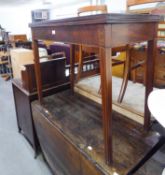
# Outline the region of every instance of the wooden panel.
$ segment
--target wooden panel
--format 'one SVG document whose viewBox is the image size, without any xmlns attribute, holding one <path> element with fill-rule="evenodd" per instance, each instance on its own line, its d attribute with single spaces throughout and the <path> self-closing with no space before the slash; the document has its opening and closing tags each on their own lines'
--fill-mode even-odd
<svg viewBox="0 0 165 175">
<path fill-rule="evenodd" d="M 51 60 L 41 63 L 42 77 L 42 81 L 43 87 L 44 89 L 67 82 L 67 78 L 65 76 L 65 66 L 66 58 L 59 58 L 57 59 Z M 32 92 L 36 91 L 36 82 L 34 74 L 35 76 L 34 64 L 28 64 L 26 65 L 25 66 L 25 70 L 24 70 L 21 72 L 22 76 L 23 87 L 30 92 Z"/>
<path fill-rule="evenodd" d="M 105 42 L 104 41 L 104 36 L 103 34 L 104 28 L 99 25 L 95 26 L 91 25 L 85 26 L 70 26 L 66 28 L 65 26 L 59 27 L 52 27 L 46 28 L 48 27 L 39 28 L 35 28 L 33 29 L 33 33 L 34 39 L 35 39 L 39 38 L 44 40 L 46 39 L 50 40 L 66 42 L 67 43 L 77 44 L 84 43 L 82 44 L 87 45 L 96 46 L 101 45 L 103 46 Z M 52 31 L 55 31 L 55 35 L 52 35 Z M 80 32 L 81 34 L 81 35 L 79 34 Z M 67 29 L 67 33 L 66 31 Z"/>
<path fill-rule="evenodd" d="M 125 118 L 117 113 L 113 112 L 113 142 L 114 150 L 113 148 L 114 160 L 113 165 L 107 166 L 104 159 L 104 142 L 102 133 L 101 110 L 101 106 L 89 100 L 75 94 L 72 95 L 71 91 L 65 91 L 49 97 L 44 98 L 44 105 L 43 107 L 36 102 L 32 104 L 34 115 L 34 119 L 37 130 L 37 134 L 39 135 L 39 139 L 47 159 L 55 174 L 56 172 L 56 165 L 60 166 L 63 172 L 68 171 L 67 175 L 71 173 L 75 175 L 111 175 L 116 173 L 122 175 L 127 174 L 128 170 L 133 167 L 152 145 L 157 142 L 158 135 L 153 132 L 145 132 L 142 126 L 132 121 Z M 157 171 L 153 168 L 151 175 L 155 175 Z M 141 175 L 145 175 L 145 168 L 141 170 Z M 80 162 L 80 166 L 76 164 Z M 81 171 L 78 171 L 80 167 Z"/>
<path fill-rule="evenodd" d="M 112 37 L 113 35 L 112 47 L 121 46 L 129 43 L 130 44 L 132 43 L 145 41 L 150 40 L 154 37 L 155 37 L 155 27 L 152 27 L 156 25 L 152 23 L 146 23 L 145 25 L 143 24 L 125 24 L 121 25 L 117 24 L 112 26 Z M 110 43 L 109 44 L 110 46 Z"/>
<path fill-rule="evenodd" d="M 86 25 L 87 28 L 89 24 L 89 26 L 92 25 L 101 25 L 112 24 L 137 23 L 154 22 L 158 22 L 160 19 L 160 17 L 155 15 L 143 15 L 133 14 L 115 13 L 109 13 L 105 14 L 89 15 L 86 16 L 76 17 L 60 19 L 56 20 L 52 20 L 35 23 L 31 23 L 29 26 L 34 30 L 34 28 L 38 28 L 47 27 L 51 28 L 52 27 L 63 27 L 78 26 L 82 26 Z M 55 36 L 55 33 L 54 34 Z"/>
<path fill-rule="evenodd" d="M 34 109 L 33 112 L 33 116 L 35 121 L 35 125 L 37 130 L 39 140 L 41 144 L 41 147 L 45 153 L 49 163 L 50 163 L 52 169 L 53 169 L 54 173 L 56 172 L 56 169 L 53 168 L 54 167 L 54 164 L 58 166 L 65 175 L 80 175 L 81 173 L 80 166 L 80 162 L 79 153 L 74 147 L 71 143 L 69 144 L 68 140 L 64 137 L 62 133 L 53 125 L 51 123 L 48 119 L 42 117 L 40 113 L 36 113 L 38 112 Z"/>
<path fill-rule="evenodd" d="M 102 169 L 101 171 L 101 167 L 99 170 L 99 165 L 97 170 L 96 166 L 98 166 L 94 164 L 96 163 L 89 161 L 91 160 L 86 160 L 88 159 L 82 156 L 80 157 L 81 159 L 80 158 L 81 162 L 81 171 L 82 175 L 104 175 L 107 173 Z"/>
<path fill-rule="evenodd" d="M 34 149 L 36 145 L 35 139 L 36 139 L 34 130 L 33 125 L 31 112 L 30 99 L 27 95 L 21 92 L 17 87 L 13 85 L 13 91 L 14 95 L 17 118 L 18 122 L 18 126 L 19 128 L 23 133 L 33 147 Z"/>
</svg>

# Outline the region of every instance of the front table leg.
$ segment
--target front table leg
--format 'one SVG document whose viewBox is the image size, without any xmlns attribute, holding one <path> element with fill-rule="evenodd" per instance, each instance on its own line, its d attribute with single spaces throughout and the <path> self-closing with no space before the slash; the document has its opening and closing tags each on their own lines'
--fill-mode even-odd
<svg viewBox="0 0 165 175">
<path fill-rule="evenodd" d="M 144 127 L 147 131 L 149 129 L 150 125 L 150 115 L 151 115 L 147 104 L 148 96 L 153 89 L 154 72 L 154 62 L 156 54 L 156 40 L 152 40 L 148 41 L 148 49 L 147 54 L 148 52 L 146 63 L 146 70 L 145 74 L 146 82 L 145 81 L 146 86 L 145 99 L 144 120 Z"/>
<path fill-rule="evenodd" d="M 70 48 L 70 80 L 72 93 L 74 93 L 74 86 L 75 74 L 75 70 L 74 72 L 75 68 L 75 46 L 73 43 Z"/>
<path fill-rule="evenodd" d="M 112 76 L 111 61 L 112 49 L 110 48 L 99 48 L 100 67 L 101 73 L 101 83 L 102 89 L 101 87 L 102 95 L 102 104 L 103 118 L 102 116 L 103 124 L 104 140 L 105 158 L 107 164 L 111 164 L 113 155 L 112 154 Z"/>
</svg>

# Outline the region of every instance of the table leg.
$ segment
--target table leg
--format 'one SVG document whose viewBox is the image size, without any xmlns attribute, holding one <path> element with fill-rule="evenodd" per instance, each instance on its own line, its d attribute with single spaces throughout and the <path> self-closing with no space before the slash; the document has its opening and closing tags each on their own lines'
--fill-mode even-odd
<svg viewBox="0 0 165 175">
<path fill-rule="evenodd" d="M 33 49 L 34 59 L 35 65 L 34 63 L 35 69 L 35 74 L 36 78 L 37 88 L 38 98 L 41 105 L 42 103 L 42 99 L 43 101 L 42 94 L 42 84 L 41 75 L 41 71 L 39 59 L 38 43 L 38 42 L 39 41 L 35 40 L 33 42 Z"/>
<path fill-rule="evenodd" d="M 151 115 L 147 104 L 148 96 L 153 89 L 154 72 L 154 62 L 156 54 L 156 40 L 152 40 L 148 41 L 148 51 L 146 63 L 146 67 L 145 76 L 146 80 L 145 85 L 146 83 L 145 98 L 144 115 L 144 127 L 147 131 L 149 129 L 150 125 L 150 115 Z"/>
<path fill-rule="evenodd" d="M 75 68 L 74 64 L 75 66 L 75 46 L 76 45 L 72 44 L 70 50 L 70 75 L 71 89 L 73 93 L 74 91 L 74 82 L 75 76 L 74 78 L 75 75 L 75 71 L 74 73 Z"/>
<path fill-rule="evenodd" d="M 112 49 L 110 48 L 100 48 L 99 51 L 100 64 L 101 76 L 101 83 L 102 89 L 101 87 L 102 95 L 102 103 L 103 119 L 102 117 L 103 123 L 104 140 L 105 154 L 105 159 L 107 164 L 111 164 L 113 155 L 112 154 L 112 71 L 111 67 L 112 67 L 111 57 L 112 53 Z"/>
<path fill-rule="evenodd" d="M 83 60 L 82 49 L 82 45 L 80 45 L 79 48 L 79 61 L 78 68 L 77 79 L 77 83 L 81 78 L 83 67 Z"/>
</svg>

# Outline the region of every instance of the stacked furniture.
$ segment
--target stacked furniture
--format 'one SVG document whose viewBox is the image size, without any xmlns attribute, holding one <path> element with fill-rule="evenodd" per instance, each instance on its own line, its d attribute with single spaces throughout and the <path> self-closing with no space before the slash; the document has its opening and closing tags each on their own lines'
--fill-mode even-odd
<svg viewBox="0 0 165 175">
<path fill-rule="evenodd" d="M 31 102 L 37 99 L 36 86 L 35 74 L 34 67 L 34 63 L 32 63 L 32 57 L 28 54 L 26 58 L 26 64 L 24 61 L 24 63 L 19 70 L 18 75 L 20 76 L 15 76 L 15 77 L 12 82 L 15 104 L 17 120 L 18 128 L 19 132 L 21 132 L 25 137 L 28 141 L 34 150 L 36 156 L 39 149 L 39 146 L 36 134 L 32 117 Z M 62 90 L 69 88 L 69 84 L 68 79 L 65 75 L 66 57 L 62 57 L 60 58 L 48 60 L 45 60 L 41 62 L 42 77 L 43 93 L 44 96 L 50 95 Z M 20 59 L 24 59 L 26 57 L 20 57 Z"/>
</svg>

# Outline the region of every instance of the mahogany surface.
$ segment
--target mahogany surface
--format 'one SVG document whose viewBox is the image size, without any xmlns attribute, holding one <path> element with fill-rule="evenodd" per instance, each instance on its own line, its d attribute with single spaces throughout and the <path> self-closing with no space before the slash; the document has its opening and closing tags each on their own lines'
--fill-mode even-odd
<svg viewBox="0 0 165 175">
<path fill-rule="evenodd" d="M 114 157 L 112 166 L 106 166 L 104 159 L 104 138 L 102 134 L 101 106 L 96 103 L 76 94 L 73 95 L 70 90 L 67 90 L 45 98 L 42 107 L 38 101 L 32 102 L 33 117 L 37 133 L 41 146 L 43 152 L 54 174 L 73 175 L 114 175 L 115 172 L 121 175 L 126 175 L 129 170 L 136 164 L 153 145 L 157 143 L 159 135 L 151 129 L 149 132 L 144 131 L 142 125 L 139 124 L 128 119 L 113 111 L 112 126 L 113 136 L 113 153 Z M 138 175 L 146 175 L 146 171 L 151 175 L 159 174 L 163 165 L 163 161 L 155 167 L 147 169 L 143 168 L 138 171 Z M 151 170 L 150 174 L 148 170 Z"/>
<path fill-rule="evenodd" d="M 41 74 L 37 46 L 37 39 L 43 39 L 52 40 L 75 44 L 88 45 L 92 46 L 99 47 L 100 52 L 101 72 L 102 94 L 103 128 L 105 148 L 105 155 L 106 163 L 108 164 L 112 163 L 112 122 L 112 99 L 111 95 L 112 91 L 111 62 L 111 49 L 114 47 L 135 43 L 136 42 L 149 41 L 149 49 L 148 56 L 149 60 L 147 61 L 149 65 L 146 66 L 146 81 L 150 83 L 146 86 L 146 91 L 145 102 L 147 101 L 147 95 L 151 92 L 152 88 L 152 82 L 153 76 L 151 68 L 152 68 L 153 60 L 154 55 L 153 55 L 155 47 L 155 39 L 157 35 L 157 24 L 161 17 L 154 15 L 116 14 L 101 14 L 97 15 L 85 16 L 78 17 L 55 20 L 36 23 L 29 24 L 31 25 L 34 47 L 35 64 L 36 72 L 37 85 L 39 98 L 40 103 L 42 103 L 42 97 Z M 150 124 L 150 115 L 149 111 L 147 107 L 147 103 L 145 103 L 145 123 L 144 124 L 146 129 L 148 129 Z M 72 72 L 71 77 L 72 83 L 73 86 L 74 76 L 73 71 Z M 74 65 L 72 62 L 72 67 Z M 74 58 L 72 61 L 74 62 Z"/>
</svg>

